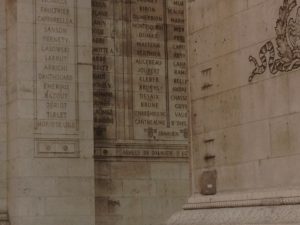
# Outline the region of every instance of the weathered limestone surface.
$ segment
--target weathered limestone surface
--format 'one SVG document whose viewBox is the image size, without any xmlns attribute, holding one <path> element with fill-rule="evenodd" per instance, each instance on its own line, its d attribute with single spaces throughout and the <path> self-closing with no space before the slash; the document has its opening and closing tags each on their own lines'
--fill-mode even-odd
<svg viewBox="0 0 300 225">
<path fill-rule="evenodd" d="M 93 138 L 92 87 L 92 68 L 91 3 L 84 0 L 48 1 L 42 0 L 7 0 L 7 86 L 8 156 L 8 206 L 11 225 L 47 225 L 51 224 L 72 225 L 95 225 Z"/>
<path fill-rule="evenodd" d="M 188 117 L 185 6 L 184 0 L 157 1 L 81 0 L 2 0 L 0 4 L 0 224 L 6 224 L 9 220 L 11 225 L 108 225 L 160 225 L 175 212 L 179 210 L 189 195 L 188 144 Z"/>
<path fill-rule="evenodd" d="M 181 0 L 155 1 L 141 1 L 93 0 L 93 40 L 94 118 L 96 193 L 96 224 L 101 225 L 160 225 L 173 213 L 179 210 L 189 192 L 189 184 L 187 140 L 188 115 L 187 108 L 186 34 L 185 25 L 185 1 Z"/>
<path fill-rule="evenodd" d="M 6 26 L 5 1 L 1 1 L 0 4 L 0 66 L 0 124 L 0 224 L 5 224 L 7 220 L 7 177 L 6 172 L 7 174 L 7 131 L 6 108 Z"/>
<path fill-rule="evenodd" d="M 273 40 L 276 36 L 274 27 L 279 16 L 279 9 L 284 1 L 279 0 L 275 1 L 265 1 L 255 4 L 245 1 L 232 1 L 231 13 L 226 7 L 222 7 L 221 1 L 194 1 L 189 4 L 190 38 L 189 49 L 190 59 L 191 99 L 193 132 L 192 136 L 193 144 L 194 193 L 199 192 L 198 182 L 201 171 L 213 168 L 218 169 L 218 192 L 231 191 L 239 191 L 249 189 L 284 187 L 299 185 L 300 179 L 297 173 L 297 163 L 299 152 L 298 140 L 299 102 L 296 97 L 298 92 L 298 71 L 282 72 L 272 75 L 268 68 L 264 74 L 256 76 L 251 84 L 247 80 L 255 66 L 248 59 L 250 55 L 257 57 L 261 47 L 269 40 Z M 201 8 L 205 9 L 201 15 L 205 18 L 218 9 L 219 16 L 206 24 L 193 24 L 193 18 L 197 18 L 196 14 Z M 203 76 L 203 70 L 211 68 L 209 78 Z M 214 160 L 205 160 L 205 154 L 211 154 L 215 156 Z M 210 82 L 212 86 L 208 88 L 203 88 L 204 82 Z M 292 11 L 291 18 L 295 17 L 298 5 Z M 277 50 L 275 57 L 279 58 Z"/>
<path fill-rule="evenodd" d="M 216 209 L 206 209 L 197 211 L 197 213 L 193 210 L 188 211 L 179 213 L 170 220 L 169 223 L 175 225 L 194 225 L 229 224 L 254 224 L 265 225 L 274 224 L 278 225 L 299 224 L 299 220 L 300 208 L 298 205 L 287 205 L 289 206 L 257 207 L 234 208 Z M 279 220 L 282 223 L 278 223 Z"/>
<path fill-rule="evenodd" d="M 192 131 L 192 183 L 193 194 L 184 210 L 170 220 L 170 224 L 299 224 L 299 206 L 291 206 L 297 203 L 299 193 L 276 191 L 270 201 L 266 200 L 270 189 L 288 189 L 292 187 L 296 189 L 300 186 L 299 165 L 299 99 L 299 58 L 298 54 L 299 44 L 299 1 L 266 0 L 262 1 L 244 0 L 195 0 L 188 3 L 189 60 Z M 217 193 L 212 197 L 204 197 L 200 194 L 212 188 L 216 185 Z M 282 203 L 280 199 L 290 194 L 297 201 Z M 258 196 L 263 203 L 262 205 L 252 201 L 262 190 L 267 190 Z M 203 180 L 203 173 L 212 173 L 210 178 Z M 254 58 L 261 67 L 255 67 Z M 241 201 L 246 198 L 247 202 L 246 207 Z M 217 171 L 216 181 L 212 176 Z M 246 191 L 252 191 L 253 195 L 248 195 Z M 266 62 L 263 66 L 261 60 Z M 237 193 L 241 193 L 232 198 Z"/>
<path fill-rule="evenodd" d="M 139 1 L 93 0 L 93 52 L 94 104 L 94 129 L 96 156 L 108 158 L 120 157 L 139 158 L 174 158 L 187 159 L 188 155 L 186 146 L 188 137 L 187 96 L 187 88 L 185 18 L 185 2 L 172 0 L 168 1 Z"/>
<path fill-rule="evenodd" d="M 108 162 L 96 161 L 96 220 L 97 224 L 109 224 L 144 225 L 153 224 L 158 225 L 162 224 L 175 212 L 179 211 L 190 193 L 189 188 L 188 170 L 185 162 L 170 163 L 164 162 Z"/>
</svg>

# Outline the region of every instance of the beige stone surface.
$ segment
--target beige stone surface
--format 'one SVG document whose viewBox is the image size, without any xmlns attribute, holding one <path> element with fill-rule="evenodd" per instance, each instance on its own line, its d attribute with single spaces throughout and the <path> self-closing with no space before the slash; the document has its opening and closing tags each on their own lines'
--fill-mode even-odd
<svg viewBox="0 0 300 225">
<path fill-rule="evenodd" d="M 299 83 L 298 56 L 297 56 L 299 33 L 291 31 L 299 30 L 299 1 L 267 0 L 263 1 L 243 0 L 196 0 L 188 2 L 188 45 L 189 64 L 191 123 L 192 134 L 191 136 L 193 195 L 185 206 L 184 210 L 173 216 L 168 223 L 173 225 L 212 224 L 299 224 L 298 197 L 299 182 L 298 167 L 299 112 L 298 89 Z M 210 196 L 201 196 L 202 189 L 208 188 L 216 183 L 217 194 Z M 208 183 L 201 182 L 203 174 L 212 174 L 217 171 L 216 181 L 207 179 Z M 249 62 L 251 55 L 261 67 L 261 72 L 256 71 L 253 61 Z M 278 65 L 272 67 L 272 58 Z M 288 57 L 286 49 L 290 49 L 291 53 Z M 278 188 L 284 191 L 273 191 Z"/>
<path fill-rule="evenodd" d="M 40 0 L 19 0 L 15 1 L 7 1 L 7 91 L 8 163 L 8 205 L 10 224 L 15 225 L 58 224 L 71 225 L 78 224 L 95 225 L 93 138 L 92 91 L 91 32 L 87 32 L 91 27 L 91 5 L 86 2 L 74 0 L 45 2 Z"/>
<path fill-rule="evenodd" d="M 300 198 L 299 188 L 284 188 L 271 188 L 256 190 L 254 189 L 247 191 L 224 193 L 219 193 L 218 195 L 212 196 L 194 195 L 184 207 L 184 211 L 174 214 L 166 224 L 184 224 L 188 225 L 199 224 L 299 224 L 298 205 Z"/>
<path fill-rule="evenodd" d="M 268 68 L 263 75 L 256 77 L 254 82 L 249 83 L 248 78 L 253 70 L 254 66 L 248 59 L 250 55 L 257 56 L 260 49 L 268 40 L 275 41 L 276 34 L 274 29 L 283 1 L 240 1 L 228 0 L 225 5 L 224 1 L 192 1 L 188 4 L 189 38 L 189 59 L 191 94 L 192 141 L 194 182 L 194 194 L 199 192 L 198 180 L 204 170 L 215 168 L 218 172 L 217 188 L 218 192 L 284 186 L 299 186 L 293 161 L 298 157 L 298 105 L 297 97 L 298 83 L 298 71 L 282 72 L 272 76 Z M 209 162 L 204 158 L 208 154 L 214 155 L 214 160 Z M 295 18 L 298 4 L 291 13 L 290 18 Z M 208 68 L 209 74 L 203 74 Z M 276 50 L 275 58 L 279 57 Z M 208 88 L 204 85 L 210 84 Z M 204 18 L 203 20 L 194 18 Z"/>
<path fill-rule="evenodd" d="M 96 193 L 96 225 L 161 225 L 173 213 L 179 209 L 189 194 L 188 151 L 188 143 L 187 80 L 185 12 L 185 1 L 181 0 L 153 1 L 130 1 L 104 0 L 93 0 L 93 47 L 94 101 L 94 118 Z"/>
<path fill-rule="evenodd" d="M 186 162 L 120 162 L 108 162 L 96 161 L 95 167 L 96 175 L 96 225 L 108 224 L 113 225 L 125 224 L 130 225 L 134 224 L 139 225 L 151 225 L 149 224 L 161 225 L 175 212 L 181 209 L 189 194 L 189 178 Z"/>
<path fill-rule="evenodd" d="M 185 10 L 185 1 L 163 1 L 73 0 L 2 0 L 0 4 L 0 225 L 5 224 L 9 219 L 10 225 L 98 225 L 159 225 L 182 206 L 189 194 L 188 147 L 188 114 Z"/>
<path fill-rule="evenodd" d="M 168 222 L 168 224 L 177 225 L 198 225 L 200 221 L 202 225 L 221 224 L 239 224 L 248 225 L 252 224 L 267 225 L 273 224 L 271 225 L 294 225 L 299 224 L 299 206 L 295 205 L 290 205 L 288 206 L 259 207 L 249 208 L 251 207 L 241 208 L 210 209 L 202 210 L 196 213 L 192 210 L 186 211 L 181 212 L 173 216 Z"/>
<path fill-rule="evenodd" d="M 7 129 L 6 106 L 6 50 L 6 25 L 5 21 L 6 17 L 5 8 L 5 1 L 1 1 L 0 6 L 0 66 L 0 123 L 0 212 L 2 212 L 0 220 L 4 221 L 6 220 L 4 215 L 7 213 Z"/>
</svg>

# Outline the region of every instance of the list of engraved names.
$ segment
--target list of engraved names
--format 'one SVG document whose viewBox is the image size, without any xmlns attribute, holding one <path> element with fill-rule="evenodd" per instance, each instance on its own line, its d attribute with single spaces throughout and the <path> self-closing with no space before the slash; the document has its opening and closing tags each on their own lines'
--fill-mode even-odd
<svg viewBox="0 0 300 225">
<path fill-rule="evenodd" d="M 76 0 L 35 0 L 35 17 L 36 21 L 35 30 L 36 77 L 36 86 L 35 90 L 36 94 L 35 110 L 36 122 L 35 127 L 37 133 L 45 134 L 74 134 L 77 130 L 77 120 L 78 116 L 77 103 L 77 74 L 76 63 L 77 59 L 76 46 Z"/>
<path fill-rule="evenodd" d="M 95 136 L 99 138 L 116 139 L 116 89 L 115 85 L 116 79 L 116 71 L 115 67 L 116 63 L 116 37 L 114 29 L 115 27 L 114 23 L 115 7 L 116 4 L 114 0 L 92 0 L 93 26 L 93 77 L 94 81 L 93 85 L 94 89 L 94 116 Z"/>
<path fill-rule="evenodd" d="M 133 140 L 140 144 L 146 141 L 153 143 L 170 143 L 185 144 L 187 140 L 187 88 L 185 26 L 185 0 L 134 0 L 128 1 L 106 0 L 93 0 L 93 56 L 94 78 L 94 117 L 95 139 L 107 141 L 124 139 L 124 143 L 129 140 Z"/>
<path fill-rule="evenodd" d="M 184 1 L 149 1 L 137 0 L 131 6 L 132 55 L 132 73 L 133 85 L 132 89 L 134 93 L 133 98 L 133 120 L 134 138 L 139 139 L 174 140 L 185 140 L 186 136 L 187 120 L 187 102 L 186 87 L 187 83 L 185 67 L 185 41 L 184 18 Z"/>
</svg>

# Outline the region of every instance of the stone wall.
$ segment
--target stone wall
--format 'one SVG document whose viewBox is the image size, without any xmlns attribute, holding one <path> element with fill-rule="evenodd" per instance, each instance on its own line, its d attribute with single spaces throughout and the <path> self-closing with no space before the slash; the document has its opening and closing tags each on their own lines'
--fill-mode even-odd
<svg viewBox="0 0 300 225">
<path fill-rule="evenodd" d="M 299 192 L 300 178 L 298 174 L 299 168 L 299 109 L 300 103 L 298 99 L 300 80 L 299 68 L 300 12 L 299 1 L 295 0 L 188 0 L 189 71 L 191 104 L 192 144 L 191 149 L 192 153 L 191 160 L 193 183 L 193 194 L 182 211 L 172 216 L 167 223 L 171 225 L 222 224 L 299 224 Z"/>
<path fill-rule="evenodd" d="M 185 1 L 181 0 L 160 1 L 78 0 L 3 0 L 0 4 L 0 205 L 0 224 L 6 224 L 9 218 L 11 225 L 47 225 L 52 224 L 83 225 L 105 224 L 148 225 L 161 225 L 171 214 L 180 209 L 189 194 L 188 146 L 187 78 L 185 12 Z"/>
<path fill-rule="evenodd" d="M 132 225 L 162 225 L 174 212 L 179 211 L 189 195 L 189 176 L 186 162 L 133 162 L 106 162 L 96 161 L 96 225 L 102 224 L 117 225 L 121 224 Z"/>
<path fill-rule="evenodd" d="M 7 180 L 6 176 L 7 170 L 7 132 L 6 127 L 7 129 L 6 116 L 6 26 L 5 1 L 1 1 L 0 4 L 0 66 L 0 123 L 0 212 L 7 212 Z"/>
<path fill-rule="evenodd" d="M 58 224 L 71 225 L 80 224 L 95 225 L 94 184 L 93 135 L 92 91 L 91 22 L 91 2 L 83 0 L 50 1 L 34 0 L 8 0 L 7 14 L 7 73 L 8 103 L 7 107 L 8 123 L 8 158 L 9 162 L 8 177 L 9 186 L 8 203 L 10 222 L 14 225 Z"/>
<path fill-rule="evenodd" d="M 188 154 L 187 145 L 188 134 L 186 49 L 185 10 L 185 1 L 181 0 L 153 1 L 144 1 L 92 0 L 93 18 L 94 118 L 96 193 L 96 221 L 98 225 L 160 225 L 173 213 L 180 209 L 189 192 Z"/>
<path fill-rule="evenodd" d="M 287 41 L 293 51 L 294 56 L 283 51 L 283 56 L 279 56 L 277 46 L 281 39 L 276 44 L 276 22 L 279 18 L 279 9 L 284 4 L 282 0 L 267 0 L 263 1 L 243 0 L 204 0 L 200 1 L 189 1 L 188 9 L 189 25 L 189 64 L 190 72 L 192 119 L 193 133 L 192 137 L 193 165 L 193 193 L 199 193 L 201 189 L 200 181 L 204 171 L 217 170 L 217 192 L 252 190 L 263 188 L 286 188 L 300 185 L 299 168 L 300 151 L 299 140 L 300 103 L 298 98 L 299 92 L 299 74 L 296 56 L 298 33 L 290 33 Z M 268 41 L 272 41 L 261 51 L 260 58 L 265 52 L 267 61 L 273 45 L 275 53 L 274 57 L 279 60 L 275 69 L 283 71 L 277 72 L 267 67 L 265 73 L 251 77 L 252 72 L 255 68 L 254 63 L 249 61 L 249 56 L 253 56 L 260 65 L 259 51 Z M 296 0 L 297 6 L 293 5 L 291 13 L 286 15 L 296 20 L 294 27 L 298 30 L 299 26 L 296 13 L 300 2 Z M 282 67 L 280 59 L 288 61 Z M 287 13 L 286 7 L 282 12 Z"/>
</svg>

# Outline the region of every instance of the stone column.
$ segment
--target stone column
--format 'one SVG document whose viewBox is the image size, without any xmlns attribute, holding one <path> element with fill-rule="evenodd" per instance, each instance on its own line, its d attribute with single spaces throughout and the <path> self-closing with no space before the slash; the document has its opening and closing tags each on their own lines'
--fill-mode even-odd
<svg viewBox="0 0 300 225">
<path fill-rule="evenodd" d="M 92 90 L 91 15 L 91 9 L 90 0 L 7 0 L 7 50 L 8 126 L 8 177 L 9 187 L 8 202 L 11 225 L 40 225 L 53 224 L 76 225 L 95 225 L 94 198 L 93 128 Z"/>
<path fill-rule="evenodd" d="M 0 66 L 0 124 L 0 225 L 7 223 L 7 175 L 6 177 L 7 169 L 7 134 L 6 111 L 6 35 L 5 31 L 6 31 L 5 5 L 5 1 L 1 1 L 0 4 Z"/>
</svg>

